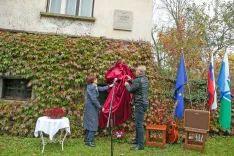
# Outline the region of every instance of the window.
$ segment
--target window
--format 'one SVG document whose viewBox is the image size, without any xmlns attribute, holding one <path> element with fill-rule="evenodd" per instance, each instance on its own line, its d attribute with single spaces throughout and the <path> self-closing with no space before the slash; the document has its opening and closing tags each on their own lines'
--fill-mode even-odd
<svg viewBox="0 0 234 156">
<path fill-rule="evenodd" d="M 22 100 L 31 98 L 32 91 L 32 87 L 27 87 L 29 80 L 23 79 L 3 79 L 3 98 L 5 99 L 9 99 Z"/>
<path fill-rule="evenodd" d="M 94 0 L 48 0 L 47 5 L 47 12 L 51 13 L 60 14 L 72 15 L 76 16 L 80 16 L 93 17 L 93 8 Z"/>
<path fill-rule="evenodd" d="M 105 91 L 99 91 L 99 95 L 98 99 L 101 105 L 105 105 L 104 104 L 109 94 L 109 92 Z M 101 87 L 106 86 L 106 84 L 99 84 L 97 85 Z M 86 91 L 87 87 L 86 89 L 87 85 L 85 88 L 85 93 Z"/>
<path fill-rule="evenodd" d="M 104 104 L 109 94 L 107 91 L 100 91 L 99 94 L 99 101 L 101 105 L 105 105 Z M 106 86 L 106 84 L 99 84 L 97 85 L 101 87 Z"/>
</svg>

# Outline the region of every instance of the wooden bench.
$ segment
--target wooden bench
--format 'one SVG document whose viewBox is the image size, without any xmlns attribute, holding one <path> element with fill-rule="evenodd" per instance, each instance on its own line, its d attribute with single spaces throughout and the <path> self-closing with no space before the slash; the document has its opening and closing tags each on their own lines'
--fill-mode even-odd
<svg viewBox="0 0 234 156">
<path fill-rule="evenodd" d="M 204 130 L 192 128 L 185 128 L 185 138 L 184 149 L 189 148 L 190 148 L 202 151 L 204 153 L 205 148 L 205 144 L 207 136 L 207 132 L 209 131 L 205 130 Z M 202 136 L 202 139 L 199 141 L 192 139 L 189 138 L 189 133 L 192 133 L 197 134 Z"/>
<path fill-rule="evenodd" d="M 163 149 L 165 148 L 166 138 L 166 130 L 167 126 L 165 125 L 159 125 L 149 124 L 146 128 L 146 146 L 158 146 L 162 148 Z M 162 134 L 162 138 L 157 138 L 153 139 L 153 142 L 151 136 L 151 131 L 160 131 Z"/>
</svg>

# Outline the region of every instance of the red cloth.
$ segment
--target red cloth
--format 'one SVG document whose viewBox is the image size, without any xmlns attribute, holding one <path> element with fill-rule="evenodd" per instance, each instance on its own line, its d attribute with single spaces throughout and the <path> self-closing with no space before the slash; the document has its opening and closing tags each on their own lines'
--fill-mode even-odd
<svg viewBox="0 0 234 156">
<path fill-rule="evenodd" d="M 127 65 L 119 62 L 117 62 L 114 67 L 109 70 L 106 74 L 105 76 L 107 83 L 113 83 L 115 77 L 119 80 L 116 83 L 112 106 L 113 124 L 113 126 L 117 126 L 125 121 L 130 119 L 130 103 L 132 98 L 132 94 L 128 93 L 124 85 L 124 84 L 127 80 L 126 74 L 127 76 L 128 74 L 131 78 L 135 78 L 135 74 L 131 71 Z M 110 105 L 114 89 L 111 88 L 110 92 L 104 104 L 105 111 L 104 112 L 100 112 L 99 119 L 99 126 L 104 129 L 107 125 L 108 118 L 110 110 Z"/>
</svg>

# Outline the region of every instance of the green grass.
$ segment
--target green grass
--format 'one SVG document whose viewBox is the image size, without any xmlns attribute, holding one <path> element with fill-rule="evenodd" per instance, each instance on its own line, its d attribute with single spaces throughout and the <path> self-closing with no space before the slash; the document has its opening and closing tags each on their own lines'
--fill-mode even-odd
<svg viewBox="0 0 234 156">
<path fill-rule="evenodd" d="M 110 156 L 110 139 L 107 137 L 95 137 L 97 147 L 94 148 L 85 146 L 82 139 L 72 139 L 68 138 L 65 142 L 64 147 L 64 151 L 61 150 L 61 144 L 46 144 L 44 153 L 41 153 L 42 146 L 41 145 L 41 138 L 23 138 L 7 136 L 0 136 L 0 156 L 36 156 L 40 155 L 47 156 L 92 156 Z M 183 144 L 179 143 L 171 146 L 167 144 L 165 149 L 163 150 L 157 147 L 145 147 L 145 150 L 141 151 L 130 151 L 129 148 L 133 146 L 126 143 L 120 143 L 114 142 L 114 156 L 134 156 L 138 155 L 145 156 L 193 156 L 201 155 L 220 156 L 234 156 L 234 137 L 223 137 L 217 136 L 215 137 L 210 137 L 207 139 L 205 153 L 203 154 L 199 151 L 189 149 L 183 150 Z"/>
</svg>

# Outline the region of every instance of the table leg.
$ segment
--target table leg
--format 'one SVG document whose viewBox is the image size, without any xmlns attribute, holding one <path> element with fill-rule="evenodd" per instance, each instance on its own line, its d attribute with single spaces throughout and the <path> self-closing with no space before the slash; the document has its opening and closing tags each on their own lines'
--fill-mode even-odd
<svg viewBox="0 0 234 156">
<path fill-rule="evenodd" d="M 166 141 L 166 130 L 161 131 L 162 133 L 162 144 L 163 142 L 162 149 L 166 148 L 165 147 Z"/>
<path fill-rule="evenodd" d="M 41 130 L 40 133 L 42 140 L 42 146 L 43 144 L 42 150 L 42 154 L 44 151 L 45 143 L 43 135 L 43 132 Z"/>
<path fill-rule="evenodd" d="M 185 131 L 185 136 L 184 149 L 187 148 L 189 139 L 189 132 L 187 131 Z"/>
<path fill-rule="evenodd" d="M 60 145 L 62 143 L 62 139 L 63 133 L 65 129 L 60 129 L 60 134 L 59 139 Z"/>
<path fill-rule="evenodd" d="M 149 138 L 149 130 L 147 128 L 146 133 L 146 146 L 148 146 Z"/>
<path fill-rule="evenodd" d="M 62 141 L 62 151 L 63 149 L 63 143 L 67 135 L 67 130 L 65 134 L 65 135 Z"/>
</svg>

